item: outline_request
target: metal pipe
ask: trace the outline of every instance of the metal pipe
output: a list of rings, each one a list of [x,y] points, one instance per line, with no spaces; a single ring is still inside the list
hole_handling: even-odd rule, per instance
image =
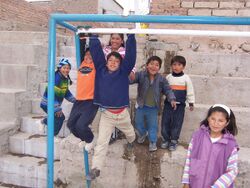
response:
[[[57,24],[61,25],[61,26],[66,28],[74,32],[78,31],[77,30],[77,28],[70,24],[62,21],[58,21]]]
[[[81,57],[80,53],[81,55],[80,48],[80,39],[78,34],[75,34],[75,46],[76,50],[75,48],[76,52],[76,58],[77,68],[79,68],[81,63],[81,59],[80,55]]]
[[[80,22],[121,22],[142,23],[155,23],[176,24],[203,24],[224,25],[250,25],[250,17],[229,17],[207,16],[173,16],[151,15],[130,15],[128,16],[114,15],[92,14],[51,14],[51,18],[52,17],[58,21]]]
[[[48,116],[47,141],[47,187],[49,188],[53,188],[54,176],[54,93],[55,77],[55,73],[54,69],[55,65],[55,61],[56,57],[55,58],[56,50],[56,21],[55,19],[51,17],[49,23],[49,38],[48,59],[48,109]]]
[[[237,36],[242,37],[250,37],[250,32],[236,31],[224,31],[204,30],[185,30],[165,29],[137,29],[117,28],[92,28],[88,29],[80,28],[77,33],[93,33],[97,34],[98,33],[103,34],[118,33],[133,34],[131,33],[138,34],[158,34],[163,35],[161,34],[172,35],[179,35],[198,36],[212,36],[229,37],[233,37]]]

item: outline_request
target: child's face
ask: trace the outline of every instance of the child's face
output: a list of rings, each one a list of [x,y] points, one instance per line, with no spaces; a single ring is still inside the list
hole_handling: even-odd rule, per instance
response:
[[[158,73],[160,69],[160,65],[158,61],[154,60],[152,61],[150,61],[147,65],[146,67],[148,72],[150,75],[154,75]]]
[[[85,62],[90,64],[93,63],[92,57],[90,51],[87,51],[84,57],[84,60]]]
[[[111,46],[112,50],[116,50],[115,51],[119,49],[123,43],[123,41],[121,37],[117,34],[112,34],[111,38],[110,39]]]
[[[226,117],[226,114],[222,112],[216,111],[214,113],[213,111],[209,117],[208,116],[208,121],[211,132],[210,131],[211,136],[215,136],[218,137],[222,135],[222,131],[228,124]]]
[[[178,62],[174,62],[171,66],[171,68],[173,72],[179,74],[177,73],[181,73],[184,69],[186,67],[182,66],[184,65]]]
[[[70,66],[69,65],[65,65],[61,67],[60,70],[59,70],[62,75],[66,78],[68,77],[70,70]]]
[[[106,65],[109,71],[113,72],[114,71],[118,70],[118,69],[120,65],[120,60],[114,56],[111,55],[108,60]]]

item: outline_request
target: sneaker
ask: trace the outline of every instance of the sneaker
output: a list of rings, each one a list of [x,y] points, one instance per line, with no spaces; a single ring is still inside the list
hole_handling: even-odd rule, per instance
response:
[[[93,139],[91,143],[86,143],[85,148],[86,151],[90,152],[94,147],[94,141]]]
[[[157,148],[156,143],[150,142],[149,147],[149,151],[152,152],[157,150]]]
[[[176,140],[172,140],[169,144],[168,150],[171,151],[175,151],[177,147],[178,143]]]
[[[137,139],[137,142],[140,144],[142,144],[145,140],[148,134],[148,132],[146,132],[143,136],[139,136]]]
[[[96,179],[99,175],[100,177],[100,170],[96,168],[92,169],[91,169],[89,173],[86,177],[87,180],[91,180],[89,181]]]
[[[162,141],[161,148],[163,149],[167,149],[169,146],[169,142],[168,141],[164,141],[163,143]]]

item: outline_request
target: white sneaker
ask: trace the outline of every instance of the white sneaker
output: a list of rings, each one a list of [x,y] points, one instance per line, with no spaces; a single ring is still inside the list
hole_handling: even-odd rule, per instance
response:
[[[95,144],[94,145],[94,140],[90,143],[86,143],[85,146],[85,150],[89,152],[93,149]]]

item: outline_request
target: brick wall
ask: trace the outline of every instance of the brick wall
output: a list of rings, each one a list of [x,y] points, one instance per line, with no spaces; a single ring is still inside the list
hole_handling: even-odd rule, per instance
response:
[[[222,0],[218,1],[214,0],[153,0],[151,4],[151,14],[166,15],[192,15],[197,16],[195,15],[204,16],[250,16],[250,1],[248,0]]]
[[[73,13],[97,13],[98,9],[98,0],[52,0],[51,2],[35,3],[29,3],[23,0],[0,0],[0,30],[47,30],[48,24],[49,14],[54,12]]]

